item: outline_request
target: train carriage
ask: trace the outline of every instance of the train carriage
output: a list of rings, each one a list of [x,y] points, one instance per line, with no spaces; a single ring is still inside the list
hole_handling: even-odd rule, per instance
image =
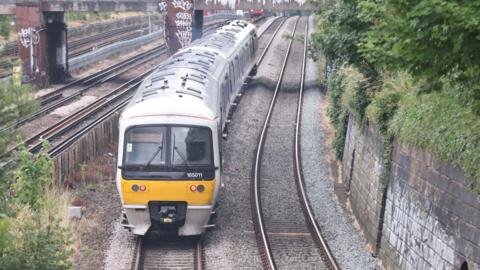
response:
[[[152,230],[176,234],[183,236],[201,234],[210,226],[209,221],[221,187],[222,175],[221,143],[227,116],[237,95],[249,73],[254,68],[257,46],[256,28],[252,25],[244,21],[234,21],[206,37],[198,40],[176,53],[144,80],[128,105],[122,113],[119,122],[119,138],[117,180],[117,187],[123,206],[121,225],[128,228],[135,234],[143,235]]]

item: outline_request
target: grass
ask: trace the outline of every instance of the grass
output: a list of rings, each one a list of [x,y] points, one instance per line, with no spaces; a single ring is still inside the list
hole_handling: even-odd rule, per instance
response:
[[[407,144],[423,149],[427,150],[439,159],[445,162],[451,162],[460,166],[463,171],[471,180],[471,187],[480,195],[480,188],[478,184],[480,177],[480,117],[472,111],[472,107],[466,104],[463,93],[447,85],[440,91],[425,94],[418,94],[413,91],[409,91],[400,99],[399,103],[398,112],[393,116],[389,130]]]

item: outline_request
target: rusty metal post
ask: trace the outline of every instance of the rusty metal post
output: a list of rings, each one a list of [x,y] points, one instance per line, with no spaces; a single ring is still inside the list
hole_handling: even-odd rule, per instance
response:
[[[190,44],[192,40],[192,33],[193,21],[192,17],[193,13],[193,0],[166,0],[166,9],[167,13],[165,19],[165,38],[167,46],[172,54],[177,51],[181,48],[186,46]]]

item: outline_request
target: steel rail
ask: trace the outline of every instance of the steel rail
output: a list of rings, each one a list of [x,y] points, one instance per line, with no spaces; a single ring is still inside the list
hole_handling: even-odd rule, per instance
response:
[[[276,20],[281,19],[283,20],[274,32],[271,38],[265,47],[265,48],[257,61],[256,66],[258,66],[262,63],[266,53],[277,33],[279,31],[286,20],[282,17]],[[268,27],[262,34],[262,36],[265,32],[274,22],[272,20],[272,22]]]
[[[298,194],[300,197],[303,211],[308,224],[317,244],[324,256],[324,261],[329,269],[336,270],[340,269],[327,243],[322,235],[321,230],[316,220],[309,203],[302,171],[301,152],[300,137],[301,139],[301,115],[303,99],[304,85],[307,54],[308,26],[308,21],[305,30],[303,63],[301,73],[300,91],[297,108],[295,131],[295,139],[294,148],[295,166],[297,190]]]
[[[265,228],[261,206],[260,187],[260,171],[263,152],[263,148],[268,127],[271,116],[281,84],[283,80],[283,76],[291,49],[293,38],[289,42],[286,54],[282,65],[281,70],[267,114],[264,123],[257,147],[257,148],[253,172],[254,174],[251,188],[253,197],[252,203],[255,225],[255,232],[257,236],[257,240],[260,240],[259,252],[266,256],[261,256],[264,268],[274,270],[276,267]],[[299,20],[298,18],[291,33],[294,34]]]
[[[50,142],[79,125],[81,123],[86,119],[112,103],[117,101],[125,96],[141,83],[141,80],[156,68],[152,68],[121,85],[108,93],[98,98],[98,99],[72,114],[30,137],[23,142],[23,144],[28,146],[28,151],[34,153],[41,149],[42,144],[44,140],[48,140]],[[0,157],[7,157],[15,150],[20,146],[18,145],[2,154]]]
[[[101,116],[91,123],[89,124],[77,133],[66,140],[48,150],[49,157],[54,157],[62,153],[66,149],[73,144],[80,138],[92,129],[101,123],[122,108],[127,105],[131,97],[130,95],[118,104],[112,107]]]
[[[69,58],[75,58],[79,56],[97,49],[113,44],[119,42],[128,40],[142,36],[145,29],[138,29],[140,30],[135,30],[132,32],[127,32],[117,36],[112,35],[112,36],[107,37],[100,41],[93,41],[86,46],[83,46],[69,52]]]
[[[198,270],[202,270],[204,269],[203,260],[203,251],[204,253],[202,238],[200,237],[197,241],[196,245],[195,256],[196,256],[195,261],[195,269]]]

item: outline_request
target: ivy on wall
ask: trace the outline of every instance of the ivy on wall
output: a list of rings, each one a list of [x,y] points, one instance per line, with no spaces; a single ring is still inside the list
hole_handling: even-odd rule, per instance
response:
[[[336,63],[337,68],[327,81],[331,99],[330,116],[336,130],[335,147],[337,158],[342,158],[346,126],[345,115],[351,113],[361,125],[375,123],[387,144],[391,144],[393,137],[398,137],[406,143],[429,151],[442,161],[458,164],[471,180],[471,188],[480,193],[480,165],[480,91],[480,1],[420,0],[337,0],[319,14],[318,31],[311,37],[310,55],[324,54],[328,63]],[[385,159],[391,146],[385,145]],[[385,167],[389,167],[388,161],[384,160]]]

